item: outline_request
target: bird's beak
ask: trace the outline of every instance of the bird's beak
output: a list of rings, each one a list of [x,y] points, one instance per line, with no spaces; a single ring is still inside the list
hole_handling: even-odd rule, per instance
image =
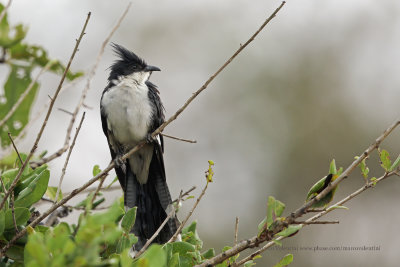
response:
[[[148,72],[153,71],[161,71],[158,67],[149,65],[147,65],[144,70]]]

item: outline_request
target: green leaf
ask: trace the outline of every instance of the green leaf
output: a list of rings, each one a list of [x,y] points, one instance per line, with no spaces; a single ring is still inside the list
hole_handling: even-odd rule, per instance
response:
[[[259,223],[258,228],[258,236],[257,234],[258,238],[264,231],[267,227],[267,217],[266,217]]]
[[[93,172],[92,170],[93,176],[94,176],[98,175],[101,171],[100,167],[98,167],[100,166],[96,164],[93,168]]]
[[[127,234],[128,233],[132,230],[132,229],[135,223],[136,217],[137,207],[132,207],[134,208],[129,209],[123,217],[121,222],[121,226]]]
[[[289,225],[287,228],[276,234],[279,236],[287,237],[299,231],[302,227],[301,225]]]
[[[377,178],[376,177],[372,177],[370,180],[370,181],[372,184],[372,186],[375,186],[377,182]]]
[[[22,225],[26,223],[30,217],[30,214],[29,209],[21,207],[15,207],[14,210],[16,225]],[[14,224],[13,220],[12,209],[8,209],[5,213],[5,224],[4,228],[7,229],[9,229],[14,228]]]
[[[118,177],[115,177],[111,183],[105,188],[108,189],[117,181],[118,181]]]
[[[193,221],[189,226],[185,227],[182,231],[182,241],[184,241],[189,243],[195,246],[197,250],[200,250],[201,249],[203,245],[203,241],[200,238],[197,231],[197,221]]]
[[[248,260],[250,261],[246,261],[244,264],[244,267],[250,267],[256,265],[256,262],[255,264],[253,260]]]
[[[146,251],[136,262],[134,262],[133,266],[142,267],[164,266],[167,264],[167,260],[165,251],[161,248],[161,246],[157,244],[152,244]]]
[[[335,159],[333,159],[330,164],[330,168],[329,173],[334,175],[337,174],[336,164],[335,163]]]
[[[2,235],[5,229],[5,214],[4,210],[0,210],[0,236]]]
[[[54,201],[56,197],[57,189],[57,187],[53,187],[49,186],[46,191],[45,194],[47,196],[52,200]],[[58,198],[58,201],[60,201],[63,197],[61,190],[60,190]]]
[[[368,179],[369,169],[366,165],[366,159],[363,159],[360,164],[359,167],[360,165],[361,172],[364,178],[364,179]],[[357,156],[356,159],[358,158]]]
[[[215,250],[212,248],[208,249],[207,251],[202,254],[202,257],[205,259],[209,259],[215,256]]]
[[[389,171],[394,171],[400,164],[400,154],[396,159],[392,165],[389,169]]]
[[[63,74],[65,70],[65,66],[57,60],[53,60],[48,57],[47,52],[43,47],[35,45],[23,44],[24,43],[19,43],[10,48],[9,52],[12,59],[21,60],[30,62],[34,66],[45,67],[49,62],[51,65],[49,70],[59,75]],[[69,80],[73,80],[83,75],[83,72],[78,72],[74,73],[69,70],[67,73],[66,78]]]
[[[348,210],[350,209],[345,206],[339,205],[340,206],[336,205],[331,207],[330,207],[326,210],[329,211],[336,209],[343,209]]]
[[[23,40],[26,35],[28,29],[21,24],[19,24],[13,27],[10,27],[7,20],[7,16],[6,14],[0,23],[0,46],[5,48],[9,48]],[[0,9],[3,10],[3,6],[0,6],[1,8]]]
[[[282,242],[279,240],[275,239],[271,240],[277,245],[281,247],[282,246]]]
[[[276,267],[284,267],[290,264],[293,260],[293,256],[292,254],[288,254],[286,255],[275,265],[273,266]]]
[[[24,67],[15,65],[11,65],[11,71],[8,76],[8,78],[4,86],[4,102],[0,102],[0,118],[4,118],[11,108],[18,100],[20,96],[28,87],[32,80],[31,75],[32,67]],[[12,136],[18,136],[28,122],[32,103],[33,103],[39,85],[36,82],[29,93],[21,103],[14,113],[0,129],[1,144],[3,147],[9,145],[11,141],[8,136],[8,132],[10,132]]]
[[[171,257],[171,258],[168,262],[168,267],[181,267],[179,253],[174,253]]]
[[[388,151],[387,151],[384,149],[380,150],[379,153],[381,162],[381,166],[386,170],[384,171],[389,171],[392,165]]]
[[[45,193],[47,189],[50,173],[48,170],[44,170],[30,183],[28,187],[21,191],[17,198],[15,202],[15,207],[29,207],[33,204],[39,201]]]

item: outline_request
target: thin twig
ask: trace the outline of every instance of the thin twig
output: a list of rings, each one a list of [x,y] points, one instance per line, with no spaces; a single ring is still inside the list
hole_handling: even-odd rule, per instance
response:
[[[12,2],[12,0],[9,0],[7,4],[2,11],[0,15],[0,24],[1,22],[2,21],[4,17]]]
[[[239,219],[240,218],[236,217],[235,224],[235,230],[234,241],[234,245],[236,245],[238,240],[238,229]]]
[[[303,221],[295,221],[290,224],[301,224],[305,225],[318,224],[339,224],[339,221],[309,221],[311,222]]]
[[[17,109],[21,104],[25,98],[30,92],[34,87],[36,83],[40,76],[50,68],[55,62],[56,61],[49,61],[44,68],[42,68],[35,78],[34,78],[28,86],[26,90],[22,93],[18,99],[8,112],[4,118],[0,121],[0,127],[2,127],[15,112]]]
[[[185,142],[192,143],[197,143],[197,141],[196,140],[192,140],[180,138],[174,136],[168,135],[164,133],[161,133],[162,136],[172,139]]]
[[[312,217],[303,222],[303,226],[305,225],[316,224],[316,220],[330,212],[334,210],[336,206],[341,206],[350,200],[363,192],[368,189],[372,187],[374,187],[373,183],[368,183],[370,184],[365,185],[346,197],[336,203],[332,205],[328,208],[324,210]],[[270,241],[262,247],[248,256],[239,261],[235,266],[239,266],[250,260],[252,260],[255,256],[260,254],[269,248],[275,245],[276,244],[274,241]],[[376,184],[389,177],[393,175],[396,175],[396,171],[393,171],[382,176],[376,180]],[[280,236],[274,239],[279,241],[287,237]]]
[[[225,252],[221,253],[199,265],[203,267],[210,265],[214,265],[220,263],[229,258],[235,255],[248,248],[252,247],[257,246],[261,243],[271,240],[275,234],[281,231],[288,225],[294,222],[298,218],[307,213],[307,211],[314,203],[318,201],[327,194],[340,182],[345,178],[360,164],[362,160],[369,156],[394,129],[400,124],[400,120],[395,122],[386,129],[353,163],[333,182],[325,189],[314,198],[293,212],[284,220],[277,223],[275,228],[267,233],[266,235],[260,237],[256,236],[246,240],[240,242],[235,246]],[[325,213],[329,212],[329,209],[314,216],[315,220],[320,217]],[[319,214],[323,214],[322,215],[318,217]],[[263,247],[264,249],[268,244]],[[395,173],[393,171],[393,176]]]
[[[73,139],[72,143],[70,147],[63,167],[62,172],[57,189],[55,196],[54,204],[55,203],[56,203],[59,197],[60,192],[62,183],[65,175],[67,166],[73,149],[75,145],[76,140],[83,123],[85,116],[85,111],[82,115],[80,122],[76,130],[75,135]]]
[[[140,255],[144,253],[144,252],[147,248],[158,235],[165,225],[169,220],[171,218],[174,216],[176,211],[174,207],[162,223],[157,230],[152,236],[150,239],[148,239],[144,246],[143,246],[139,252],[135,254],[134,258],[138,258]],[[178,198],[178,204],[181,202],[183,196],[182,191],[183,193],[182,189]],[[178,206],[180,205],[176,205]]]
[[[58,110],[63,112],[69,115],[73,115],[73,113],[63,108],[57,108]]]
[[[8,135],[14,149],[17,154],[18,157],[22,166],[23,162],[23,161],[17,148],[12,137],[10,132],[8,132]]]
[[[14,227],[17,234],[19,232],[18,229],[15,216],[14,198],[14,192],[12,192],[11,195],[11,201],[10,205],[12,210],[12,216]]]
[[[4,193],[8,192],[7,191],[5,187],[5,185],[1,175],[1,172],[0,174],[0,180],[2,188]]]
[[[42,159],[42,160],[35,162],[35,167],[39,166],[57,158],[67,151],[71,136],[72,129],[76,119],[77,115],[85,100],[88,92],[90,88],[91,82],[95,74],[97,69],[105,50],[105,48],[112,36],[119,27],[122,21],[125,17],[131,5],[131,1],[109,34],[104,41],[97,56],[96,61],[89,73],[87,77],[87,81],[80,98],[78,103],[72,115],[67,131],[63,147],[62,147],[54,153],[48,157]]]
[[[78,48],[81,41],[85,32],[86,27],[90,18],[91,13],[89,12],[79,38],[76,40],[76,44],[69,61],[66,67],[57,89],[50,104],[48,111],[32,148],[26,159],[20,168],[18,173],[5,196],[0,204],[0,211],[3,207],[5,202],[9,195],[14,189],[18,182],[24,170],[34,153],[42,136],[44,130],[46,126],[54,105],[56,99],[64,81],[67,73],[68,72]]]
[[[94,193],[93,197],[91,199],[90,206],[92,207],[96,197],[100,191],[104,182],[106,178],[106,176],[101,179],[100,180],[99,184]]]
[[[204,195],[208,187],[208,181],[194,204],[192,208],[189,212],[185,219],[182,222],[175,233],[168,242],[169,243],[173,242],[175,241],[185,225],[191,216]]]
[[[203,85],[200,89],[199,89],[185,102],[183,106],[179,109],[166,121],[157,129],[151,134],[153,138],[163,131],[171,122],[175,120],[200,93],[207,88],[207,87],[224,68],[231,63],[236,56],[252,41],[265,26],[277,13],[283,6],[285,3],[284,1],[280,6],[256,33],[242,46],[235,52],[233,56],[229,59],[218,69],[216,73],[211,76]],[[115,166],[114,162],[112,160],[110,163],[104,170],[80,187],[74,190],[68,195],[61,200],[60,202],[53,206],[29,224],[30,227],[34,227],[45,218],[58,207],[64,204],[72,198],[100,179],[108,174]],[[20,233],[13,237],[1,251],[3,255],[11,245],[17,240],[23,236],[26,232],[28,227],[23,229]],[[124,155],[121,159],[124,160],[131,156],[141,148],[142,148],[147,141],[142,141]]]
[[[196,189],[196,186],[192,186],[192,188],[191,188],[184,193],[182,194],[182,198],[188,195],[194,190]],[[179,198],[178,196],[178,198],[172,201],[172,203],[178,202]]]

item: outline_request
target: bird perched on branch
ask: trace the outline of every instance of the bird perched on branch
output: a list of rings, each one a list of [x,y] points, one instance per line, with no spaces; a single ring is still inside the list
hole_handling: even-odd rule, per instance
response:
[[[134,53],[117,44],[113,44],[114,52],[119,57],[110,68],[111,70],[108,80],[108,84],[103,92],[100,103],[102,126],[108,142],[112,158],[116,165],[115,170],[124,193],[124,203],[126,208],[137,206],[136,221],[132,231],[138,238],[138,242],[133,246],[136,251],[140,250],[149,238],[155,233],[172,209],[170,192],[167,185],[163,157],[163,139],[161,135],[156,138],[151,138],[151,133],[159,127],[164,121],[164,109],[156,86],[149,81],[152,71],[161,71],[158,67],[149,65]],[[177,222],[176,217],[172,216],[154,241],[158,243],[165,243],[170,239],[177,229]],[[124,161],[121,160],[123,155],[143,140],[147,140],[146,144],[135,153]]]

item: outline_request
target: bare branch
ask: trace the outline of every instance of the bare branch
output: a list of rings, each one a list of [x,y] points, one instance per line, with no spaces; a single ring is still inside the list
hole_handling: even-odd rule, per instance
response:
[[[11,108],[6,115],[0,122],[0,127],[2,127],[14,113],[21,104],[25,98],[30,92],[34,86],[41,75],[48,70],[51,66],[51,65],[55,63],[54,61],[49,61],[44,68],[42,68],[38,74],[31,82],[28,86],[26,90],[22,93],[17,101]]]
[[[20,168],[18,173],[5,196],[0,204],[0,209],[2,209],[4,205],[6,200],[17,184],[21,176],[23,171],[27,165],[36,150],[37,147],[47,123],[58,95],[66,76],[67,72],[68,72],[83,36],[85,34],[85,30],[90,18],[91,13],[89,12],[87,16],[86,20],[80,35],[76,42],[76,44],[69,61],[66,67],[57,89],[53,97],[44,121],[41,127],[33,146],[31,150],[26,159]]]
[[[18,229],[15,216],[14,198],[14,192],[12,192],[11,195],[11,201],[10,205],[12,210],[12,216],[14,227],[17,234],[19,232]]]
[[[23,161],[17,148],[12,137],[10,132],[8,132],[8,135],[14,149],[17,154],[18,157],[22,166],[23,162]]]
[[[188,195],[194,190],[196,189],[196,186],[194,186],[188,190],[184,193],[182,194],[182,198]],[[178,198],[174,200],[173,199],[172,203],[178,202],[179,198]]]
[[[339,221],[309,221],[311,222],[303,221],[295,221],[290,224],[301,224],[305,225],[318,224],[339,224]]]
[[[153,138],[163,131],[165,128],[167,126],[178,117],[197,96],[203,91],[207,88],[207,87],[224,68],[231,63],[236,56],[255,38],[268,23],[278,12],[283,6],[286,2],[282,2],[282,4],[278,8],[250,38],[250,39],[235,52],[232,57],[227,60],[203,85],[203,86],[194,93],[192,95],[184,104],[179,110],[166,121],[157,129],[151,134]],[[95,182],[108,174],[114,167],[114,162],[111,161],[110,163],[104,170],[80,187],[74,190],[68,195],[55,205],[54,205],[40,216],[33,221],[29,225],[30,227],[34,227],[45,218],[58,207],[64,204],[76,195],[84,190]],[[141,148],[143,147],[146,142],[143,140],[123,156],[122,159],[123,161],[135,153]],[[3,255],[11,245],[17,240],[25,234],[27,230],[25,228],[11,240],[9,242],[1,251]],[[240,245],[241,243],[237,244]]]
[[[71,112],[63,108],[58,108],[58,110],[63,112],[69,115],[73,115],[71,116],[75,115]]]
[[[67,151],[71,136],[72,129],[80,109],[83,105],[86,98],[88,92],[90,88],[91,82],[95,74],[101,59],[104,53],[105,48],[112,36],[119,27],[122,21],[125,17],[132,3],[129,3],[127,7],[109,34],[104,41],[97,56],[96,61],[88,75],[86,84],[82,92],[81,96],[77,105],[72,115],[67,131],[63,147],[62,147],[50,156],[39,161],[35,162],[35,167],[39,166],[48,162],[60,156]]]
[[[317,224],[316,220],[330,212],[336,209],[334,208],[340,206],[341,206],[350,200],[363,192],[368,189],[375,186],[374,185],[373,183],[368,183],[362,187],[346,197],[324,210],[312,217],[304,221],[303,225]],[[261,248],[251,254],[238,262],[235,266],[239,266],[250,260],[252,260],[255,256],[260,254],[269,248],[275,245],[276,243],[272,241],[270,241]],[[376,180],[375,183],[376,184],[387,178],[391,176],[396,175],[396,171],[392,171],[394,172],[387,173]],[[280,236],[274,239],[279,241],[285,238],[286,237]]]
[[[168,242],[169,243],[174,242],[178,236],[189,219],[193,213],[198,204],[204,195],[206,190],[207,190],[209,181],[207,182],[204,188],[191,209],[186,217],[180,225],[175,233]]]
[[[82,116],[74,137],[68,153],[63,167],[62,172],[57,189],[54,202],[56,203],[59,197],[60,192],[63,179],[65,175],[67,166],[73,149],[75,145],[76,140],[83,123],[85,116],[86,113],[84,112]]]
[[[381,143],[400,123],[400,121],[396,121],[391,125],[376,139],[374,143],[369,146],[341,175],[325,189],[314,198],[299,208],[289,216],[284,221],[278,222],[275,228],[264,235],[253,237],[247,240],[242,241],[228,250],[210,259],[199,265],[203,267],[220,263],[248,248],[254,247],[266,241],[270,241],[274,236],[277,233],[283,230],[288,225],[293,223],[298,218],[305,214],[310,207],[316,202],[318,201],[333,189],[341,181],[345,178],[360,164],[362,160],[369,156]],[[314,221],[332,210],[334,208],[329,208],[323,211],[309,219],[306,222]],[[349,200],[373,185],[371,182],[348,197]],[[270,242],[260,249],[260,253],[274,244],[274,243],[270,245]],[[395,171],[385,175],[379,179],[383,179],[390,175],[395,175]],[[347,201],[346,199],[344,202],[339,202],[334,205],[340,205]],[[281,238],[276,240],[281,240]]]
[[[234,245],[236,245],[238,240],[238,229],[239,219],[240,218],[236,217],[235,224],[235,230],[234,241]]]
[[[172,139],[185,142],[192,143],[197,143],[197,141],[196,140],[192,140],[180,138],[174,136],[168,135],[164,133],[161,133],[162,136]]]
[[[91,205],[92,207],[95,200],[96,197],[100,191],[105,180],[106,176],[105,176],[101,179],[100,180],[99,184],[94,193],[93,197],[91,199]]]

